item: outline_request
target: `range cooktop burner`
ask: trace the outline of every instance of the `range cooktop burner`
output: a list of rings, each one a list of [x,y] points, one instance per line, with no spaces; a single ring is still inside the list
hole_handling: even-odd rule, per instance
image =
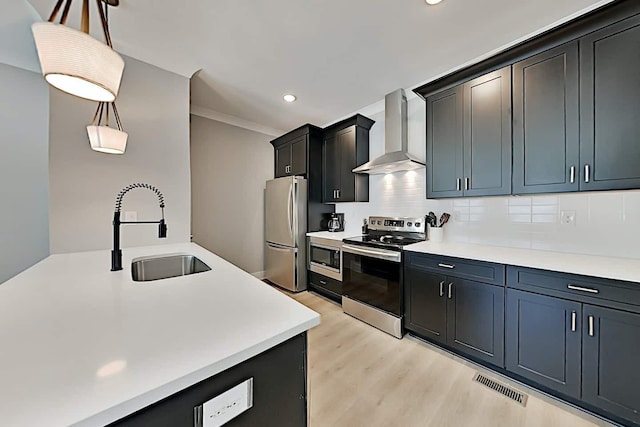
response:
[[[342,241],[348,244],[376,247],[398,251],[400,251],[404,245],[420,242],[425,240],[425,233],[424,218],[389,217],[369,217],[369,234],[345,239]]]

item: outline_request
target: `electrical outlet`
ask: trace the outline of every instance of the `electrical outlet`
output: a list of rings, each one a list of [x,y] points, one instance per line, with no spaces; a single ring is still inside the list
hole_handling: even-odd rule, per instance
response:
[[[568,225],[575,226],[576,218],[576,211],[574,210],[568,210],[564,211],[561,211],[560,216],[560,221],[561,225]]]
[[[202,406],[202,427],[216,427],[221,426],[252,407],[253,403],[253,377],[234,387],[206,402]]]
[[[125,211],[124,216],[124,221],[137,221],[137,211]]]

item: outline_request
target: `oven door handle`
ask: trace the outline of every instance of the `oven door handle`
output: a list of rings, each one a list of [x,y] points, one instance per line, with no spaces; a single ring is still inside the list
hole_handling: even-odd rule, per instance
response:
[[[401,261],[401,252],[387,251],[382,252],[382,251],[373,250],[365,249],[360,247],[344,244],[342,245],[343,252],[379,259],[400,263]]]

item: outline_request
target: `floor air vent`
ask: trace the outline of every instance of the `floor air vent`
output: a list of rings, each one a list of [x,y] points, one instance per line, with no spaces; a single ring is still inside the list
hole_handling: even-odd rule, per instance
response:
[[[503,384],[497,382],[477,372],[473,380],[487,387],[496,391],[510,399],[522,405],[522,406],[526,406],[528,396],[513,389]]]

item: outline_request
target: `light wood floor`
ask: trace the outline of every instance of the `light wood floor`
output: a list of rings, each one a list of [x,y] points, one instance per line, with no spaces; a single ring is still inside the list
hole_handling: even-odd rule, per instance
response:
[[[309,332],[309,383],[311,427],[343,426],[347,427],[402,426],[418,426],[451,427],[472,426],[583,427],[609,424],[540,395],[523,386],[517,388],[530,396],[525,408],[472,380],[479,367],[412,338],[396,339],[343,313],[341,307],[312,293],[287,294],[322,315],[321,324]],[[507,383],[502,377],[490,374],[492,378]]]

